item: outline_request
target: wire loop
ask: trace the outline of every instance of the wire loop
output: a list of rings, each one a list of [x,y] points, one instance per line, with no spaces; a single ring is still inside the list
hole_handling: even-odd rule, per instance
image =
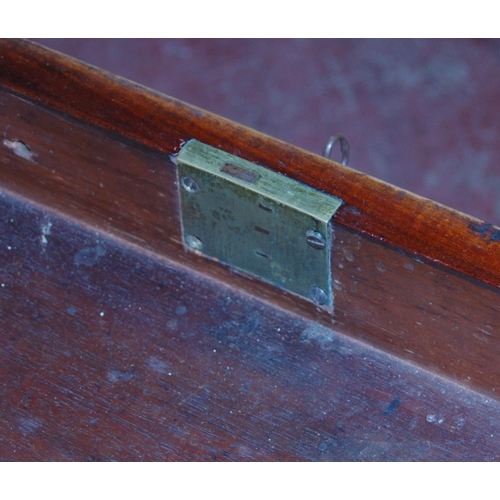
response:
[[[338,133],[331,136],[326,145],[323,154],[324,157],[330,159],[333,146],[337,141],[340,142],[341,155],[341,165],[347,166],[349,159],[350,147],[347,138],[342,133]]]

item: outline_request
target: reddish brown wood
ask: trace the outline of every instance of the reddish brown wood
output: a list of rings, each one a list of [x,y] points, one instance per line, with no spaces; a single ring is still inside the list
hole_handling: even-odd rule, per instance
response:
[[[499,229],[440,205],[389,185],[352,169],[347,168],[209,113],[41,47],[30,41],[2,41],[0,45],[0,85],[36,103],[134,140],[151,148],[169,154],[176,153],[185,141],[193,138],[258,163],[343,199],[346,203],[336,218],[339,223],[433,262],[495,286],[500,284]],[[398,214],[399,224],[394,224],[394,214]]]
[[[467,385],[496,394],[500,393],[500,377],[498,332],[500,332],[500,310],[498,291],[488,286],[475,283],[440,267],[431,265],[395,249],[382,245],[363,235],[335,225],[336,240],[333,271],[336,302],[335,315],[337,329],[431,369],[452,377]]]
[[[206,272],[215,278],[244,289],[253,290],[257,295],[331,325],[333,319],[326,313],[320,313],[306,301],[298,301],[295,295],[279,292],[273,286],[228,272],[227,268],[212,262],[208,267],[206,259],[184,251],[181,241],[181,230],[176,169],[168,156],[122,138],[118,141],[116,136],[103,134],[101,130],[77,123],[65,117],[59,117],[17,97],[0,92],[0,128],[9,142],[19,140],[29,148],[33,156],[31,162],[17,155],[13,150],[1,143],[0,168],[0,184],[8,189],[59,211],[64,214],[153,252]]]
[[[170,262],[164,262],[109,239],[107,234],[77,225],[46,210],[2,193],[0,197],[0,411],[0,459],[7,460],[500,460],[500,403],[455,385],[305,319]]]
[[[332,333],[331,327],[496,397],[500,389],[498,295],[500,280],[498,229],[344,167],[25,42],[0,41],[0,190],[25,196],[24,201],[6,200],[3,222],[20,221],[5,228],[2,260],[7,292],[2,303],[5,374],[4,425],[0,432],[10,458],[20,449],[24,458],[96,458],[215,459],[222,449],[235,459],[497,459],[497,445],[479,434],[481,426],[496,437],[497,404]],[[334,316],[304,300],[185,251],[181,243],[176,172],[170,157],[191,137],[219,147],[341,197],[345,203],[334,219],[333,275],[335,290]],[[159,403],[153,376],[156,353],[183,373],[170,400]],[[233,379],[210,358],[213,336],[229,349],[222,363],[239,372]],[[84,412],[114,413],[114,405],[131,416],[105,416],[100,430],[85,423]],[[354,414],[350,436],[340,447],[336,419],[344,426],[345,417]],[[31,388],[39,395],[33,412],[23,413],[21,400]],[[171,303],[194,312],[187,331],[184,325]],[[315,410],[331,403],[337,410],[328,419]],[[150,273],[168,273],[153,283],[139,271],[145,267]],[[255,400],[244,391],[244,381],[255,380]],[[54,400],[67,392],[70,401],[61,411]],[[262,327],[248,326],[260,313],[267,318]],[[402,408],[402,416],[388,427],[385,419]],[[93,316],[104,302],[113,316]],[[329,436],[328,444],[313,444],[315,436]],[[70,288],[75,287],[73,304],[66,305]],[[140,304],[141,309],[127,310],[127,302]],[[232,404],[242,415],[226,414]],[[27,199],[42,204],[33,212]],[[270,437],[278,443],[274,449],[264,441]],[[476,419],[478,428],[463,424]],[[73,309],[84,311],[75,320]],[[13,342],[25,332],[27,340]],[[154,427],[164,417],[164,428]]]
[[[184,141],[194,137],[293,176],[312,185],[325,188],[346,202],[335,219],[336,242],[333,261],[337,289],[335,293],[337,328],[429,368],[486,391],[498,391],[500,376],[495,360],[500,354],[495,288],[484,287],[488,283],[498,284],[497,229],[371,178],[157,94],[25,42],[1,42],[3,68],[0,84],[33,99],[36,93],[38,105],[4,93],[0,96],[0,126],[6,141],[23,140],[34,154],[30,162],[5,146],[1,157],[2,185],[151,251],[193,266],[227,282],[328,325],[333,319],[308,303],[265,284],[229,273],[221,266],[184,252],[181,244],[175,168],[166,153],[175,153]],[[396,264],[403,249],[416,272],[411,274]],[[60,117],[41,108],[40,104],[66,113]],[[387,273],[372,272],[377,261],[387,268]],[[419,323],[426,325],[424,335],[417,334]],[[465,271],[455,276],[448,270]],[[353,264],[344,255],[355,256]],[[449,359],[450,348],[454,353],[453,361]],[[429,262],[447,264],[442,268]],[[114,131],[104,134],[102,128]]]

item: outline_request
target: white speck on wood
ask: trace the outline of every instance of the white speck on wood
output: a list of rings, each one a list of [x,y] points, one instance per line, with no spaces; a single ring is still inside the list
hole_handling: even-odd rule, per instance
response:
[[[432,414],[428,414],[426,418],[427,422],[432,423],[442,424],[444,422],[444,418],[440,417],[435,416],[437,415]]]
[[[9,149],[16,155],[20,157],[29,161],[33,161],[34,153],[31,152],[28,146],[21,141],[17,140],[12,141],[7,139],[3,139],[3,144]]]
[[[51,230],[52,224],[51,222],[47,222],[47,224],[42,224],[41,227],[42,234],[41,235],[41,242],[43,246],[47,245],[48,241],[47,236],[51,234]]]

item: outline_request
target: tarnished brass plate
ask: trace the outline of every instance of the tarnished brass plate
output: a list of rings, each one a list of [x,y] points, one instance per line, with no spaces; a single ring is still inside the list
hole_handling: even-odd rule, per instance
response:
[[[331,279],[331,250],[332,240],[330,220],[342,203],[339,199],[316,190],[282,175],[192,139],[186,144],[176,158],[178,171],[184,241],[189,249],[193,249],[230,266],[246,272],[314,301],[317,305],[331,306],[333,302]]]

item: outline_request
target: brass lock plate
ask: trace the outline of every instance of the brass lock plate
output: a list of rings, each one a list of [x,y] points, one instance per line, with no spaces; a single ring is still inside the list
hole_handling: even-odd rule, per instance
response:
[[[183,148],[175,159],[178,169],[179,189],[184,242],[188,248],[297,294],[323,306],[333,306],[333,299],[331,276],[331,254],[332,238],[330,220],[341,205],[342,200],[314,189],[280,174],[192,139]]]

